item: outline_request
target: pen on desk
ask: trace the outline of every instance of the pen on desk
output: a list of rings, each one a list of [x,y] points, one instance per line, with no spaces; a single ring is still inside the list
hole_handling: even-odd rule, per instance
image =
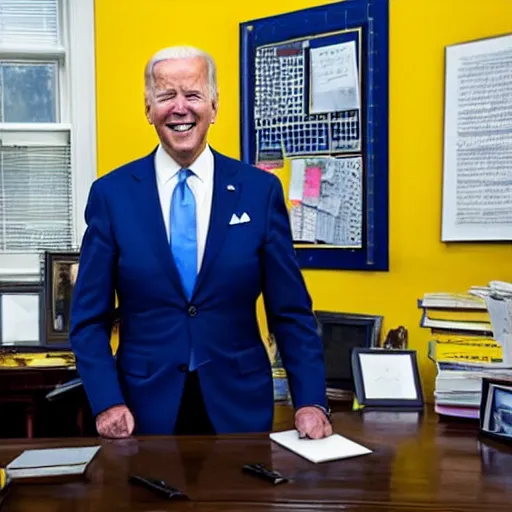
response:
[[[178,489],[171,486],[162,480],[154,479],[149,477],[145,477],[138,475],[130,475],[129,481],[132,483],[141,485],[147,488],[168,499],[180,499],[187,500],[190,498],[188,496]]]
[[[287,483],[289,479],[285,477],[277,471],[272,470],[268,468],[262,463],[258,463],[254,464],[247,464],[243,466],[242,470],[245,472],[266,480],[274,484]]]

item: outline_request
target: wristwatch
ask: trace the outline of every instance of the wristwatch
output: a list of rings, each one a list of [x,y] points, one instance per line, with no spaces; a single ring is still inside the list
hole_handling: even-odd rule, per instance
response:
[[[322,410],[330,423],[332,423],[332,417],[330,408],[328,409],[322,406],[314,404],[313,406]]]

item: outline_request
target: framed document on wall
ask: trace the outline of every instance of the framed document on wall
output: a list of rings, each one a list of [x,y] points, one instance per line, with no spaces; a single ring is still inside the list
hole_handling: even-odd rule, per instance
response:
[[[512,169],[510,165],[512,154],[512,76],[510,72],[510,61],[512,54],[512,34],[448,46],[446,53],[444,149],[442,215],[442,241],[503,241],[512,240]]]

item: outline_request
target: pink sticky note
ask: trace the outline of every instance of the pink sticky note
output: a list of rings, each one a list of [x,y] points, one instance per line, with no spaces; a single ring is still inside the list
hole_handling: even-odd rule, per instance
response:
[[[313,198],[318,198],[320,195],[320,189],[321,183],[322,171],[320,167],[308,167],[305,172],[304,185],[304,197]]]
[[[271,173],[278,169],[283,167],[283,162],[281,161],[268,161],[266,162],[260,162],[256,164],[256,168],[257,167],[263,170]]]

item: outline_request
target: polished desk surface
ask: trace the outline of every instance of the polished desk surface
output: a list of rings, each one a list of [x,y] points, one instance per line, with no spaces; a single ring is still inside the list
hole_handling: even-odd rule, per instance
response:
[[[416,413],[368,412],[363,413],[349,412],[335,413],[333,420],[335,431],[372,449],[372,454],[345,460],[313,464],[270,442],[267,435],[224,436],[199,438],[149,437],[119,441],[101,440],[102,448],[88,469],[87,480],[62,484],[19,484],[13,487],[1,511],[92,511],[161,511],[165,510],[242,511],[252,512],[269,510],[326,511],[470,511],[487,509],[495,512],[512,510],[512,448],[478,440],[476,424],[445,423],[438,421],[436,415],[428,411],[421,417]],[[93,444],[97,439],[71,439],[0,441],[0,464],[5,465],[24,449]],[[187,502],[165,501],[144,488],[127,483],[130,473],[160,478],[187,493],[191,499]],[[276,486],[243,473],[241,469],[245,463],[262,462],[291,478],[290,482]],[[292,412],[278,407],[274,430],[292,428]]]

